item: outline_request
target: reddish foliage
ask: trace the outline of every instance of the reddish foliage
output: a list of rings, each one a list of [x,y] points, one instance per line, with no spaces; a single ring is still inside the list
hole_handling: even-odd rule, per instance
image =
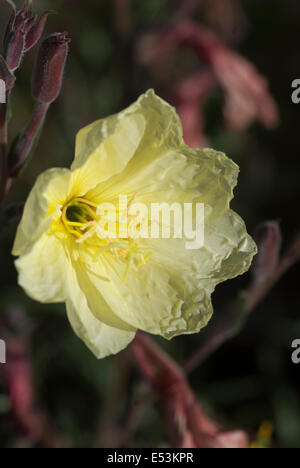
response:
[[[246,448],[248,445],[248,438],[245,432],[237,430],[227,432],[222,429],[221,426],[207,416],[198,402],[185,377],[179,366],[169,357],[148,337],[139,332],[132,346],[141,371],[144,376],[150,383],[157,393],[159,397],[163,410],[167,429],[173,446],[179,448]]]
[[[191,48],[195,51],[201,60],[209,69],[212,81],[210,86],[207,82],[207,75],[201,73],[193,75],[187,78],[183,85],[176,86],[175,93],[178,101],[178,92],[180,97],[179,110],[188,121],[184,124],[188,131],[186,139],[192,142],[203,142],[203,118],[200,111],[197,112],[197,106],[201,105],[215,87],[216,83],[221,86],[225,94],[223,113],[227,128],[231,130],[242,130],[257,121],[269,129],[277,125],[279,118],[277,106],[268,89],[268,82],[251,63],[222,43],[220,39],[212,32],[196,23],[189,21],[185,21],[157,31],[155,44],[145,41],[145,47],[141,55],[143,63],[149,65],[164,56],[171,50],[184,46]],[[205,81],[206,86],[202,88]]]
[[[208,141],[205,135],[205,130],[204,126],[205,122],[202,107],[206,99],[216,84],[215,79],[209,71],[203,71],[191,75],[181,82],[175,87],[175,102],[177,109],[182,121],[184,137],[187,144],[191,147],[203,147],[208,145]]]
[[[15,420],[25,434],[29,442],[34,444],[41,443],[44,447],[55,448],[66,446],[66,442],[58,434],[47,413],[39,404],[36,392],[30,354],[30,334],[32,325],[28,320],[22,310],[11,308],[6,320],[10,328],[14,329],[16,335],[13,337],[1,323],[1,330],[2,336],[6,336],[6,364],[0,366],[0,375],[7,389],[10,400],[12,412]]]

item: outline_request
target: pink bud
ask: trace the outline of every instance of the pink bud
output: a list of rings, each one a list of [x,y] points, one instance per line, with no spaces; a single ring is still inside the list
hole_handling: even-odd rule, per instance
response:
[[[15,19],[14,26],[15,29],[18,29],[24,22],[28,16],[28,2],[26,1],[25,0],[23,8],[17,12]]]
[[[15,10],[12,14],[4,38],[4,43],[5,57],[11,71],[15,71],[20,65],[24,54],[33,47],[34,47],[41,37],[43,33],[45,24],[50,13],[56,13],[52,11],[45,12],[38,20],[38,15],[33,15],[32,10],[29,6],[28,1],[25,0],[23,8],[16,13]]]
[[[56,99],[59,94],[61,89],[64,69],[66,60],[68,53],[70,40],[67,36],[67,33],[55,33],[47,38],[40,47],[35,69],[32,88],[34,97],[38,102],[50,104]]]
[[[10,70],[13,72],[18,69],[21,63],[23,56],[24,52],[25,40],[25,30],[22,24],[17,30],[13,30],[9,35],[7,39],[6,47],[4,52],[6,61]]]
[[[32,27],[32,21],[33,19],[31,11],[28,7],[28,2],[29,1],[25,0],[23,8],[19,11],[17,13],[14,11],[11,16],[5,35],[4,40],[4,50],[5,58],[9,68],[13,72],[19,68],[24,54],[25,40],[28,29]]]
[[[29,50],[34,47],[41,37],[43,33],[45,25],[46,22],[49,14],[54,14],[57,12],[53,11],[50,11],[46,12],[40,17],[38,21],[36,21],[37,16],[32,26],[28,31],[25,42],[25,52]]]
[[[24,23],[24,27],[26,36],[26,41],[27,39],[28,34],[33,27],[38,17],[38,15],[35,15],[27,17]]]

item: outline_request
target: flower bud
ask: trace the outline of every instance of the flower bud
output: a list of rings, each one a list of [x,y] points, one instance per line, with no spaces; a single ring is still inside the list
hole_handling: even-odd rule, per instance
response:
[[[6,61],[10,70],[13,72],[18,69],[21,63],[23,56],[24,52],[25,40],[25,31],[24,26],[22,23],[18,28],[13,30],[8,36],[4,53]]]
[[[25,52],[29,51],[30,49],[34,47],[41,37],[43,33],[45,25],[46,22],[49,14],[53,14],[57,12],[54,11],[46,11],[37,21],[37,16],[34,17],[34,21],[26,36],[25,43]]]
[[[28,2],[25,0],[23,8],[16,13],[14,24],[14,28],[16,29],[20,27],[25,22],[29,15],[31,15],[31,11],[28,11]]]
[[[38,16],[39,15],[32,15],[27,18],[24,23],[25,35],[25,42],[27,39],[28,33],[30,32],[37,20]],[[24,51],[26,51],[25,49]]]
[[[61,89],[64,69],[66,60],[68,53],[70,40],[67,36],[67,33],[55,33],[47,38],[40,47],[33,78],[32,91],[35,99],[40,102],[50,104],[58,97]]]
[[[44,30],[45,24],[50,13],[56,13],[53,11],[44,12],[38,20],[38,15],[34,15],[30,6],[28,0],[25,0],[23,8],[17,12],[14,10],[9,21],[4,38],[4,45],[5,57],[11,71],[15,71],[20,66],[23,55],[33,47],[38,42],[42,35]]]
[[[6,31],[4,38],[4,53],[6,61],[10,70],[13,72],[20,66],[25,50],[24,51],[25,44],[26,34],[33,24],[32,22],[35,20],[30,8],[28,8],[28,2],[29,1],[25,0],[23,8],[17,12],[16,12],[14,4],[10,4],[14,10],[10,18]]]

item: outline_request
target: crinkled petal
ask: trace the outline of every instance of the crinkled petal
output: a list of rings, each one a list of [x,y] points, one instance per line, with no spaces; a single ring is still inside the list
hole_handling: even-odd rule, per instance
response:
[[[130,271],[125,282],[123,281],[126,267],[110,257],[103,255],[97,263],[90,264],[87,270],[88,274],[81,286],[86,296],[91,309],[95,316],[95,308],[101,295],[114,314],[118,315],[120,319],[125,321],[133,327],[168,338],[184,333],[195,333],[206,325],[212,314],[212,307],[210,299],[209,288],[203,287],[194,298],[194,301],[188,304],[184,302],[184,297],[166,269],[160,264],[154,264],[150,262],[139,268],[138,274],[134,271]],[[109,283],[102,280],[105,274],[110,279]]]
[[[182,329],[181,333],[190,333],[197,332],[207,324],[212,312],[210,296],[218,284],[227,280],[243,274],[248,270],[257,251],[256,245],[252,238],[247,234],[244,222],[235,212],[229,210],[212,224],[206,227],[204,246],[197,250],[187,250],[185,239],[145,240],[145,245],[153,251],[150,261],[161,266],[168,278],[168,284],[172,286],[182,302],[181,316],[185,321],[186,330]]]
[[[80,132],[77,138],[76,151],[75,159],[72,165],[72,171],[78,171],[82,188],[82,193],[84,194],[100,183],[109,179],[117,174],[121,173],[135,153],[144,134],[145,128],[145,117],[141,114],[137,114],[123,115],[119,114],[108,119],[101,120],[92,125],[88,130],[83,130],[84,137]],[[106,133],[105,129],[110,126],[111,121],[115,122],[113,133],[105,138]]]
[[[161,335],[168,338],[184,333],[196,333],[207,324],[212,314],[211,295],[217,284],[245,273],[250,267],[253,257],[257,251],[256,245],[246,231],[245,224],[239,216],[230,209],[211,224],[207,224],[204,246],[197,250],[186,250],[186,239],[155,239],[143,240],[144,246],[152,250],[152,255],[145,265],[139,267],[138,271],[130,270],[125,282],[122,281],[125,269],[116,264],[114,259],[105,256],[101,257],[102,270],[111,280],[109,284],[100,284],[95,275],[88,275],[114,311],[134,326],[148,332]],[[93,268],[97,270],[97,264]]]
[[[242,219],[233,210],[229,210],[212,223],[205,223],[204,232],[204,243],[203,247],[193,250],[186,249],[187,239],[147,239],[143,240],[145,247],[152,250],[152,255],[151,260],[164,266],[170,273],[173,271],[174,276],[184,280],[187,285],[196,285],[198,281],[212,281],[215,285],[226,280],[231,279],[243,274],[248,270],[257,251],[257,247],[251,236],[247,235],[246,227]]]
[[[257,253],[257,246],[253,239],[248,235],[245,224],[241,217],[232,210],[229,210],[211,224],[207,226],[205,236],[205,243],[204,247],[211,257],[211,277],[219,283],[236,277],[245,273],[250,268],[253,258]]]
[[[139,150],[136,156],[120,176],[105,184],[100,184],[96,189],[91,191],[89,196],[97,202],[109,202],[118,203],[118,194],[127,194],[129,200],[134,196],[134,202],[150,204],[155,203],[189,202],[194,203],[198,201],[205,204],[210,217],[215,219],[228,209],[233,196],[233,190],[236,186],[239,170],[238,166],[223,153],[208,149],[191,150],[183,146],[176,149],[167,151],[159,156],[141,164],[143,157]],[[133,165],[136,158],[137,166]]]
[[[105,120],[106,125],[102,124],[108,130],[104,133],[107,137],[111,132],[115,132],[114,122],[125,120],[134,116],[144,120],[144,130],[139,141],[139,145],[136,151],[132,156],[130,160],[126,160],[127,165],[121,167],[125,169],[118,176],[108,180],[104,183],[99,183],[98,187],[90,191],[88,196],[94,198],[95,200],[102,199],[102,193],[105,188],[116,185],[118,179],[128,181],[140,171],[147,170],[146,166],[153,161],[163,156],[165,152],[174,152],[175,149],[184,145],[182,135],[182,127],[181,122],[174,108],[154,94],[154,90],[150,90],[143,95],[132,105],[116,116]],[[89,134],[84,133],[83,136],[79,134],[78,153],[77,158],[81,159],[80,155],[85,152],[80,148],[84,148]],[[134,187],[134,180],[130,187]],[[152,181],[147,179],[147,184]]]
[[[150,145],[156,149],[160,150],[166,147],[172,148],[182,144],[182,127],[180,119],[174,108],[157,96],[153,90],[149,90],[145,94],[141,95],[137,101],[124,110],[119,113],[104,119],[99,120],[81,130],[77,135],[76,140],[75,157],[72,169],[80,168],[94,152],[98,150],[102,143],[116,134],[116,141],[118,141],[118,132],[126,129],[119,123],[123,120],[127,121],[129,125],[133,122],[127,117],[131,118],[137,116],[140,118],[140,125],[143,121],[146,125],[141,134],[143,147]],[[125,135],[125,140],[132,135]],[[132,131],[130,126],[126,130]]]

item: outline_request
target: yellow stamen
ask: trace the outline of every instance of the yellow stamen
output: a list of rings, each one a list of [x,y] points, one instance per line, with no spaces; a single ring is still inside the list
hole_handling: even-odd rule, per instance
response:
[[[149,249],[138,248],[137,240],[132,238],[128,238],[112,240],[109,231],[104,235],[99,225],[101,217],[97,212],[98,206],[94,203],[81,197],[76,197],[68,202],[62,209],[61,220],[67,232],[76,238],[75,242],[79,244],[84,244],[90,248],[95,249],[95,254],[94,258],[97,262],[102,255],[110,255],[118,261],[126,262],[126,267],[123,278],[125,282],[131,269],[137,272],[137,267],[144,265],[153,252]],[[132,204],[136,196],[134,192],[129,202],[129,206]],[[116,223],[116,227],[121,227],[120,223]]]

